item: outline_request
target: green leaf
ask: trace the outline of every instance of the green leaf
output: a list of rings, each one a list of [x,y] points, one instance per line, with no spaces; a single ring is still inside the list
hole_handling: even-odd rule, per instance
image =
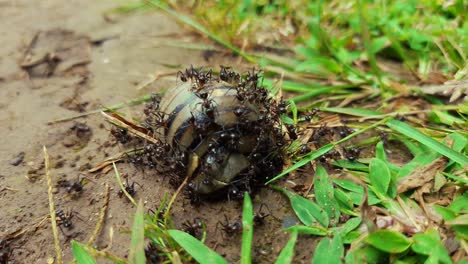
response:
[[[460,213],[464,211],[468,211],[468,192],[464,192],[463,194],[456,197],[453,201],[448,207],[452,210],[458,213]]]
[[[405,176],[409,175],[410,173],[414,171],[418,168],[421,168],[431,163],[440,156],[440,154],[436,152],[424,152],[420,154],[419,154],[415,157],[408,163],[403,166],[397,174],[396,177],[398,179]]]
[[[368,166],[364,164],[357,162],[343,159],[341,160],[334,161],[333,160],[332,165],[343,168],[351,170],[356,170],[361,171],[368,172],[369,170]]]
[[[358,227],[359,227],[362,221],[363,220],[359,217],[349,219],[342,227],[341,225],[340,229],[339,234],[343,237]]]
[[[146,258],[144,248],[145,244],[144,243],[144,209],[142,200],[140,200],[137,209],[132,229],[132,234],[131,241],[130,250],[128,258],[130,264],[142,264],[146,263]]]
[[[289,101],[290,103],[289,107],[291,112],[293,116],[294,125],[295,124],[297,124],[298,120],[298,110],[296,105],[294,101],[292,100]]]
[[[457,152],[449,148],[443,144],[427,136],[416,129],[400,121],[392,119],[386,123],[391,129],[401,133],[404,135],[413,139],[430,148],[430,149],[439,153],[460,164],[460,165],[464,166],[468,165],[468,157]]]
[[[271,186],[275,189],[281,191],[290,199],[291,205],[294,211],[301,222],[306,225],[309,226],[316,222],[320,223],[324,228],[328,227],[329,221],[327,214],[317,204],[312,201],[301,196],[284,189],[277,186]]]
[[[304,234],[320,236],[324,236],[328,234],[328,230],[320,226],[311,226],[295,225],[284,230],[292,232],[296,232],[300,234]]]
[[[455,125],[454,124],[454,123],[458,123],[463,124],[464,120],[461,119],[449,114],[447,111],[441,111],[435,110],[429,113],[429,120],[434,123],[441,124],[445,124],[449,126]]]
[[[370,52],[373,54],[375,54],[382,50],[388,44],[390,44],[388,37],[385,36],[381,37],[372,39],[370,46]]]
[[[429,229],[423,234],[415,234],[413,237],[413,243],[411,247],[413,251],[420,254],[429,256],[433,262],[428,263],[444,263],[448,264],[452,263],[451,259],[445,247],[442,243],[440,239],[439,234],[433,229]]]
[[[344,248],[342,240],[340,235],[335,235],[332,240],[328,237],[321,239],[314,252],[314,257],[313,255],[312,263],[317,264],[330,264],[341,263],[341,260],[344,255]]]
[[[361,237],[361,233],[358,231],[352,231],[343,237],[343,243],[347,244],[351,244],[352,243],[357,239]]]
[[[322,165],[318,165],[316,169],[314,184],[315,198],[318,204],[323,208],[324,208],[330,220],[330,225],[334,226],[338,223],[340,215],[339,206],[334,196],[334,191],[333,186],[329,180],[328,175],[326,171]]]
[[[371,160],[369,167],[369,172],[370,170],[369,176],[371,184],[375,189],[378,193],[378,197],[379,195],[383,196],[387,196],[387,194],[391,179],[391,175],[386,163],[379,159],[375,158]]]
[[[96,264],[96,261],[93,256],[90,255],[84,247],[84,245],[78,242],[73,240],[71,243],[72,247],[72,251],[76,261],[77,261],[78,264]]]
[[[468,138],[458,133],[453,133],[449,135],[449,138],[453,140],[453,150],[457,152],[462,153],[465,148],[467,147],[468,143]],[[466,105],[468,105],[467,103]]]
[[[375,153],[376,151],[376,158],[377,158],[384,162],[390,170],[391,172],[398,173],[400,169],[401,168],[393,164],[388,161],[386,156],[384,147],[383,142],[379,142],[378,144],[377,142]]]
[[[370,234],[365,240],[365,242],[382,251],[390,253],[399,253],[403,252],[408,249],[411,245],[411,241],[402,234],[394,231],[388,230],[379,230]]]
[[[456,217],[456,213],[452,210],[449,208],[444,207],[436,205],[434,205],[434,208],[436,212],[440,214],[445,221],[448,221],[453,219]]]
[[[357,193],[363,193],[364,189],[363,187],[350,180],[346,179],[333,179],[334,183],[346,190],[348,190]]]
[[[348,264],[375,263],[391,263],[386,255],[386,254],[373,247],[369,246],[358,248],[356,249],[348,252],[345,258],[345,263]]]
[[[353,208],[353,202],[351,198],[345,192],[338,188],[337,187],[334,191],[334,196],[338,203],[340,207],[340,208],[350,210],[354,209]]]
[[[228,262],[217,253],[206,246],[201,242],[195,238],[188,234],[179,230],[168,230],[168,232],[175,241],[182,247],[198,262],[202,264],[227,264]]]
[[[242,221],[243,225],[242,241],[241,258],[241,264],[250,264],[252,259],[252,250],[253,228],[253,209],[251,199],[248,193],[246,191],[244,196],[243,217]]]
[[[294,254],[294,247],[297,239],[298,233],[296,232],[292,232],[289,240],[285,246],[280,253],[280,254],[275,262],[275,264],[287,264],[292,263],[292,261]]]

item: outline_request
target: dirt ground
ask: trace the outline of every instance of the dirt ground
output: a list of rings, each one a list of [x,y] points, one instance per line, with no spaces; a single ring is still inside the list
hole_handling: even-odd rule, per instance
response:
[[[0,239],[10,239],[12,252],[9,263],[45,263],[55,255],[52,232],[47,216],[49,209],[42,147],[46,146],[51,157],[56,208],[74,213],[72,229],[65,229],[59,234],[66,264],[72,260],[70,239],[86,242],[93,232],[106,196],[106,183],[111,187],[109,208],[103,229],[95,244],[96,248],[105,248],[123,258],[128,254],[130,235],[126,231],[130,229],[135,208],[125,199],[118,196],[118,186],[113,172],[103,173],[89,173],[88,169],[98,164],[107,157],[123,150],[109,135],[110,128],[101,115],[96,114],[63,122],[52,121],[96,109],[104,105],[109,106],[127,101],[175,84],[175,73],[146,86],[140,85],[147,81],[150,74],[173,72],[167,65],[183,68],[192,64],[217,67],[221,64],[233,66],[232,58],[206,59],[201,52],[167,46],[161,44],[187,35],[172,18],[156,12],[134,13],[130,15],[108,14],[109,10],[119,5],[121,1],[66,1],[52,0],[35,2],[21,0],[17,1],[0,1],[0,34],[2,41],[0,48],[0,162]],[[180,228],[183,222],[198,217],[204,220],[208,228],[207,244],[226,257],[229,262],[238,263],[240,252],[240,235],[229,238],[222,236],[215,225],[226,216],[233,221],[241,216],[241,202],[204,203],[195,209],[186,197],[180,196],[171,212],[175,225]],[[290,236],[282,230],[281,226],[295,220],[287,202],[280,193],[264,189],[254,199],[254,209],[265,203],[272,215],[255,232],[255,258],[261,263],[272,263]],[[157,209],[165,193],[173,193],[174,189],[160,176],[153,172],[139,170],[128,164],[118,163],[120,174],[136,184],[136,198],[144,201],[146,209]],[[297,246],[298,262],[310,262],[314,241],[301,237]],[[81,193],[67,192],[66,188],[58,186],[62,180],[74,181],[83,178],[87,181]],[[141,117],[137,107],[121,109],[128,116]]]

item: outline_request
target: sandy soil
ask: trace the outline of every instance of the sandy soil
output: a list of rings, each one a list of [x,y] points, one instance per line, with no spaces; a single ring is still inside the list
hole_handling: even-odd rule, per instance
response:
[[[21,0],[17,1],[0,1],[0,34],[2,41],[0,48],[0,173],[0,239],[8,239],[12,253],[9,263],[44,263],[55,255],[50,222],[46,218],[49,210],[42,147],[46,146],[51,157],[53,183],[57,184],[62,180],[74,181],[80,178],[87,179],[82,193],[67,192],[66,188],[55,186],[55,207],[74,213],[73,229],[65,229],[59,234],[66,263],[72,259],[69,239],[87,242],[97,222],[106,192],[105,184],[111,186],[109,207],[104,227],[95,244],[99,248],[105,247],[122,258],[128,253],[130,235],[124,232],[130,229],[135,208],[125,199],[118,196],[118,187],[113,172],[92,174],[87,171],[109,156],[124,150],[109,135],[110,125],[98,114],[63,122],[49,123],[62,118],[127,101],[173,85],[175,81],[175,74],[140,89],[150,74],[168,72],[168,65],[180,66],[232,64],[229,58],[207,61],[201,52],[160,45],[158,43],[179,39],[186,34],[172,19],[156,12],[126,15],[106,14],[111,8],[118,6],[120,1],[66,1],[52,0],[35,2]],[[241,216],[241,204],[237,202],[205,203],[197,208],[191,206],[188,199],[180,197],[171,213],[178,228],[183,222],[198,217],[206,222],[208,229],[207,245],[215,249],[233,263],[239,262],[241,235],[224,239],[215,225],[226,216],[234,220]],[[295,220],[286,200],[277,192],[264,190],[254,198],[254,208],[266,203],[273,216],[266,218],[266,223],[255,231],[255,258],[261,263],[271,263],[290,236],[280,229],[285,219]],[[136,199],[144,200],[146,209],[157,209],[166,192],[173,193],[174,189],[161,177],[149,171],[138,170],[128,164],[120,163],[118,167],[123,176],[136,183]],[[299,255],[297,262],[309,262],[314,244],[312,239],[301,238],[297,248]],[[121,109],[128,116],[141,117],[138,107]],[[111,242],[109,235],[111,228],[114,234]]]

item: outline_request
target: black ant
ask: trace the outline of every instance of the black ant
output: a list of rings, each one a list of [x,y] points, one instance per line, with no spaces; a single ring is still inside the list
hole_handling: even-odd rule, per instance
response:
[[[311,152],[310,146],[309,148],[307,144],[303,144],[301,145],[300,146],[298,150],[299,155],[304,155],[309,153],[310,152]]]
[[[70,211],[64,212],[63,209],[57,209],[56,212],[57,220],[57,224],[61,229],[61,225],[62,226],[68,229],[72,229],[73,227],[73,225],[72,220],[74,216],[73,211]],[[62,232],[63,234],[63,229]]]
[[[65,188],[65,190],[69,193],[73,192],[74,193],[81,193],[83,190],[83,179],[75,181],[64,180],[60,180],[58,181],[56,186],[58,187]]]
[[[221,66],[221,68],[219,76],[220,80],[227,82],[235,82],[239,81],[240,77],[241,76],[237,73],[233,71],[232,71],[230,67]]]
[[[126,183],[123,184],[123,186],[126,192],[132,197],[134,197],[136,193],[135,184],[135,183],[139,185],[138,183],[134,182],[133,181],[130,185],[127,178]],[[121,198],[122,197],[124,193],[123,190],[119,190],[118,193],[119,198]]]
[[[315,108],[309,113],[308,113],[304,116],[304,120],[308,122],[310,122],[314,116],[318,115],[317,114],[320,110],[319,108]]]
[[[225,232],[224,233],[230,236],[232,236],[239,233],[242,229],[242,225],[240,220],[237,220],[231,223],[229,221],[227,215],[224,215],[225,219],[225,222],[218,221],[217,225],[216,226],[216,230],[218,227],[218,225],[221,225],[221,229]]]
[[[177,77],[178,79],[180,74],[180,77],[181,81],[186,82],[189,80],[187,79],[192,79],[198,76],[198,70],[194,69],[192,65],[190,66],[192,67],[185,69],[185,73],[181,71],[178,71],[176,79]]]
[[[259,208],[257,213],[254,214],[254,218],[253,219],[254,225],[259,226],[264,224],[265,222],[265,220],[264,219],[270,215],[269,212],[270,211],[267,205],[263,203],[262,203]],[[268,212],[269,213],[262,211],[262,208],[266,208],[266,209]]]
[[[345,158],[349,160],[350,161],[354,161],[358,159],[360,154],[360,149],[355,147],[351,147],[349,148],[344,148],[343,150]]]
[[[130,141],[131,139],[130,135],[128,134],[128,130],[124,128],[114,127],[113,127],[110,132],[112,136],[114,136],[117,141],[122,144],[124,144]]]
[[[296,140],[297,139],[297,135],[295,125],[293,124],[287,124],[285,125],[288,132],[289,137],[293,140]]]
[[[338,127],[337,129],[341,139],[342,138],[343,138],[353,133],[354,131],[353,129],[346,126],[340,126],[342,127]]]
[[[161,263],[161,257],[158,253],[158,249],[155,243],[154,242],[150,242],[145,248],[145,253],[147,264],[157,264]]]
[[[182,231],[183,231],[200,240],[202,238],[204,229],[205,229],[205,225],[204,224],[200,218],[194,218],[193,221],[188,221],[190,220],[185,221],[182,225]]]

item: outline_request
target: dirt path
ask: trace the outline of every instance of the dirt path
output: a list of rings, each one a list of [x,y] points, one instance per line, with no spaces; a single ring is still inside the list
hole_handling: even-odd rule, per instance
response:
[[[117,193],[118,187],[112,172],[105,174],[89,174],[87,170],[109,156],[123,150],[109,138],[110,127],[100,115],[93,115],[71,121],[51,124],[47,122],[99,108],[102,104],[111,105],[124,102],[174,84],[174,77],[162,79],[139,90],[150,74],[169,71],[165,65],[208,65],[199,52],[157,45],[158,42],[172,40],[168,36],[183,32],[172,19],[157,13],[138,13],[128,16],[104,13],[119,5],[119,1],[68,1],[50,0],[32,5],[29,1],[0,1],[0,35],[2,39],[0,54],[0,132],[2,138],[0,148],[0,239],[11,238],[11,263],[44,263],[55,254],[49,220],[41,222],[48,214],[47,188],[44,173],[42,146],[47,146],[53,165],[52,174],[55,184],[85,178],[86,184],[82,192],[67,191],[65,187],[55,186],[55,202],[57,207],[74,214],[72,230],[65,228],[60,235],[66,263],[72,259],[69,240],[87,241],[95,226],[106,195],[105,183],[111,186],[109,209],[103,230],[95,245],[99,248],[106,248],[124,258],[127,254],[129,235],[121,232],[130,229],[134,207]],[[202,218],[208,226],[207,244],[226,256],[229,261],[237,262],[240,252],[240,236],[230,239],[221,237],[215,225],[227,215],[232,220],[241,216],[241,205],[236,202],[203,205],[195,210],[186,199],[180,197],[172,213],[176,226],[180,227],[182,222],[198,217]],[[280,230],[281,221],[288,212],[286,203],[279,193],[264,190],[255,200],[256,208],[265,201],[273,213],[265,225],[256,232],[256,258],[261,262],[272,262],[271,256],[276,256],[289,236]],[[137,199],[143,199],[147,209],[158,207],[165,193],[174,191],[164,179],[147,171],[139,171],[127,164],[120,164],[119,169],[122,175],[137,183]],[[305,241],[297,247],[306,249],[303,254],[310,257],[311,242]],[[139,117],[136,110],[123,109],[124,113]],[[109,234],[111,229],[114,234],[111,241]],[[210,61],[215,66],[221,64]]]

